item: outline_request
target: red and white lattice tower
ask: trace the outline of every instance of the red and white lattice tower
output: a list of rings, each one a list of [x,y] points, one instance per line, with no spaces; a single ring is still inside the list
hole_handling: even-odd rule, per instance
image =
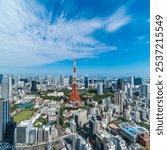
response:
[[[74,52],[74,62],[73,75],[72,90],[70,96],[68,100],[68,103],[70,103],[74,101],[76,101],[78,105],[78,106],[82,106],[81,99],[78,92],[78,88],[76,80],[76,57]]]

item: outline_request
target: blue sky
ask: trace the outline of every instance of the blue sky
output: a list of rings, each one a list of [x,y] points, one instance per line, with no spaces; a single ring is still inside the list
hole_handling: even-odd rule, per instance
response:
[[[87,74],[91,76],[102,76],[115,77],[138,76],[149,77],[149,67],[150,55],[149,51],[150,47],[150,24],[149,20],[150,16],[149,0],[77,0],[11,0],[1,0],[0,11],[0,73],[7,73],[31,75],[41,75],[48,74],[59,75],[61,74],[68,75],[72,74],[73,60],[73,53],[75,50],[77,57],[77,75],[82,75]]]

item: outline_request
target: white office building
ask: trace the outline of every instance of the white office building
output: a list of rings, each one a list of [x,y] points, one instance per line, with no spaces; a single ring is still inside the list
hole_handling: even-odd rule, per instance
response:
[[[12,79],[11,75],[5,75],[7,76],[3,76],[2,81],[2,83],[0,85],[0,98],[9,99],[11,99],[12,83]]]
[[[97,95],[102,95],[103,93],[103,83],[101,81],[99,84],[98,82],[97,89]]]
[[[81,127],[86,123],[88,119],[87,114],[87,110],[80,109],[76,111],[73,113],[73,118],[76,123],[76,125],[80,126]]]
[[[31,120],[27,120],[23,121],[17,126],[16,131],[16,143],[25,144],[26,143],[27,145],[30,141],[29,142],[30,136],[30,132],[33,128],[33,126],[31,122]],[[31,137],[34,136],[34,132],[32,132]]]

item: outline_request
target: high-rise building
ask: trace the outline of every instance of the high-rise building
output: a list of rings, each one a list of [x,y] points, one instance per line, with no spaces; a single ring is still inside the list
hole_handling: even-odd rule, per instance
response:
[[[37,139],[38,143],[42,143],[43,141],[43,129],[41,128],[39,128],[37,132]]]
[[[72,138],[72,149],[75,150],[73,149],[80,150],[92,150],[92,149],[91,145],[84,140],[80,135],[73,135]]]
[[[73,78],[71,74],[69,77],[69,84],[71,87],[73,80]]]
[[[96,135],[95,140],[95,149],[98,150],[124,150],[122,149],[115,149],[115,146],[112,140],[112,138],[108,132],[104,130],[99,130]]]
[[[4,140],[4,136],[8,122],[10,121],[10,111],[9,100],[0,99],[0,142]]]
[[[6,75],[8,76],[3,76],[2,81],[2,83],[0,85],[0,91],[1,89],[0,94],[0,98],[9,99],[11,99],[12,83],[12,79],[11,75]]]
[[[81,77],[80,80],[81,85],[84,85],[84,77]]]
[[[31,84],[31,90],[32,92],[36,92],[37,90],[37,82],[36,81],[32,81]]]
[[[140,77],[134,79],[134,85],[141,85],[142,83],[142,78],[138,78]]]
[[[3,75],[1,73],[0,76],[0,84],[2,84]]]
[[[29,135],[29,144],[32,144],[36,143],[37,139],[37,129],[36,128],[32,128],[31,130],[30,128]]]
[[[9,88],[8,86],[9,90],[8,88],[9,92],[9,97],[8,95],[9,99],[11,99],[12,93],[12,76],[10,75],[8,75],[8,82]]]
[[[115,150],[128,150],[128,148],[127,148],[125,140],[124,141],[120,135],[116,135],[115,137],[114,135],[113,141],[115,145]]]
[[[118,79],[117,82],[117,89],[120,90],[124,91],[124,89],[125,83],[123,79]]]
[[[0,84],[0,97],[2,100],[2,84]]]
[[[145,121],[146,119],[146,110],[141,109],[140,112],[140,117],[141,121]]]
[[[63,75],[60,75],[60,84],[63,85],[63,77],[64,79]]]
[[[131,98],[133,94],[133,91],[131,87],[128,87],[127,90],[127,98]]]
[[[48,84],[51,85],[52,83],[52,76],[50,75],[47,76]],[[38,79],[39,81],[39,78]]]
[[[104,146],[104,150],[115,150],[115,146],[111,140],[107,139],[106,141],[105,139],[106,143],[104,143],[103,148]]]
[[[20,76],[17,76],[16,83],[19,84],[20,80]]]
[[[98,82],[97,89],[97,95],[102,95],[103,93],[103,83],[101,81],[99,84]]]
[[[24,82],[24,84],[28,83],[28,79],[21,78],[21,79],[19,80]]]
[[[79,109],[73,113],[73,118],[77,126],[82,127],[83,127],[83,126],[87,121],[87,110]]]
[[[55,141],[58,136],[58,130],[54,127],[56,126],[52,126],[51,129],[51,140],[54,141]]]
[[[50,137],[50,126],[45,126],[43,127],[44,133],[44,140],[45,142],[49,142],[50,140],[49,135]]]
[[[97,132],[98,130],[99,132],[100,126],[100,121],[98,121],[96,117],[93,115],[89,120],[89,131],[91,138],[95,138],[95,136]]]
[[[108,110],[111,103],[111,98],[109,97],[102,99],[102,103],[104,104],[104,108],[107,110]]]
[[[13,148],[15,145],[15,137],[14,139],[15,135],[16,122],[12,121],[9,121],[7,124],[5,133],[4,138],[4,142],[9,143]]]
[[[134,86],[134,77],[129,77],[128,79],[128,83],[132,86]]]
[[[76,132],[76,123],[73,118],[72,120],[71,118],[70,123],[70,128],[72,132]]]
[[[126,121],[127,120],[131,119],[130,118],[130,110],[129,109],[125,109],[124,113]]]
[[[69,78],[68,77],[64,77],[63,80],[63,84],[64,86],[68,86],[69,84]]]
[[[84,87],[87,88],[89,87],[89,80],[88,75],[85,75],[84,78]]]
[[[144,98],[149,98],[150,96],[150,85],[148,84],[141,84],[140,87],[141,96]]]
[[[12,85],[16,84],[15,83],[15,79],[12,78]]]
[[[134,119],[136,122],[140,122],[140,115],[139,111],[135,111],[134,114]]]
[[[118,107],[119,105],[119,113],[122,114],[123,114],[123,103],[125,99],[125,93],[123,91],[119,91],[115,93],[115,103]]]
[[[72,90],[70,96],[68,100],[69,103],[73,102],[77,102],[78,106],[82,106],[81,99],[78,92],[78,87],[76,79],[76,57],[74,53],[74,64],[73,73],[73,77]]]
[[[30,137],[29,133],[30,131],[33,127],[32,122],[30,120],[26,120],[24,121],[23,121],[17,126],[16,131],[16,143],[20,143],[24,144],[27,143],[28,145],[29,141],[29,137]]]

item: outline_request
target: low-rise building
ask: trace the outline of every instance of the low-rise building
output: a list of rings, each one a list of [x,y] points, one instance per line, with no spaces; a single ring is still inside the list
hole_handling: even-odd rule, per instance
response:
[[[138,139],[138,135],[146,132],[148,133],[150,132],[146,129],[135,124],[135,123],[124,122],[120,124],[119,123],[120,130],[120,134],[130,142],[132,143],[136,143]]]

